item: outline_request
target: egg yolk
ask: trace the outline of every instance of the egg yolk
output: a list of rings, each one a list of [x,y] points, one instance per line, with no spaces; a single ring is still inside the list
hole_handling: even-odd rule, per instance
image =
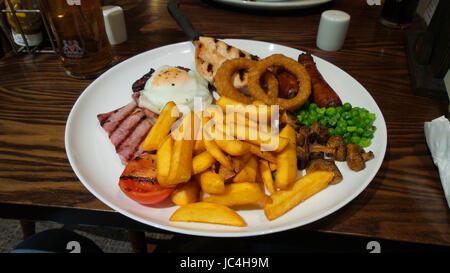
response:
[[[152,83],[152,86],[156,87],[169,86],[182,86],[186,83],[188,82],[189,78],[188,73],[185,71],[181,69],[171,67],[161,71],[158,75],[156,75]]]

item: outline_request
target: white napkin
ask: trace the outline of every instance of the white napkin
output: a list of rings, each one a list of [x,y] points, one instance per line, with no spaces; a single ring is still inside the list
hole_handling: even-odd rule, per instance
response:
[[[424,130],[427,143],[432,155],[433,160],[435,165],[438,167],[439,173],[443,187],[444,193],[446,197],[449,208],[450,208],[450,123],[448,119],[443,116],[435,119],[430,122],[425,122],[424,126]]]

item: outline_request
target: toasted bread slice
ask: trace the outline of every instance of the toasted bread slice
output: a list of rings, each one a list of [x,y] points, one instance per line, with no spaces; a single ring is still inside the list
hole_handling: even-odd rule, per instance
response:
[[[259,58],[245,51],[229,45],[222,41],[214,38],[201,36],[198,40],[194,41],[196,49],[195,55],[196,69],[203,77],[211,83],[213,83],[216,72],[224,61],[235,58],[242,57],[255,60],[259,60]],[[245,88],[247,86],[248,74],[245,70],[233,75],[233,82],[235,87],[239,89]]]

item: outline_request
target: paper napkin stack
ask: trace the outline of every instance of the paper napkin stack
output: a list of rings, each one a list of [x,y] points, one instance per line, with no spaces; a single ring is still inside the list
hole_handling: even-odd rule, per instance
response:
[[[450,123],[448,119],[443,116],[440,117],[429,122],[425,122],[424,126],[424,130],[428,146],[431,152],[434,163],[438,168],[441,181],[447,202],[450,209]]]

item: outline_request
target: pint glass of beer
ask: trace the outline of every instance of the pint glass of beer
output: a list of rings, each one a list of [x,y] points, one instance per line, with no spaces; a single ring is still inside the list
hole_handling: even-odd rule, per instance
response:
[[[57,43],[58,53],[64,67],[68,75],[81,79],[94,78],[104,71],[113,59],[112,50],[106,34],[101,5],[101,0],[41,0],[41,5],[48,19]]]
[[[384,25],[388,27],[395,28],[400,28],[404,29],[410,26],[412,22],[413,18],[419,2],[419,0],[386,0],[384,3],[381,15],[380,22]]]

